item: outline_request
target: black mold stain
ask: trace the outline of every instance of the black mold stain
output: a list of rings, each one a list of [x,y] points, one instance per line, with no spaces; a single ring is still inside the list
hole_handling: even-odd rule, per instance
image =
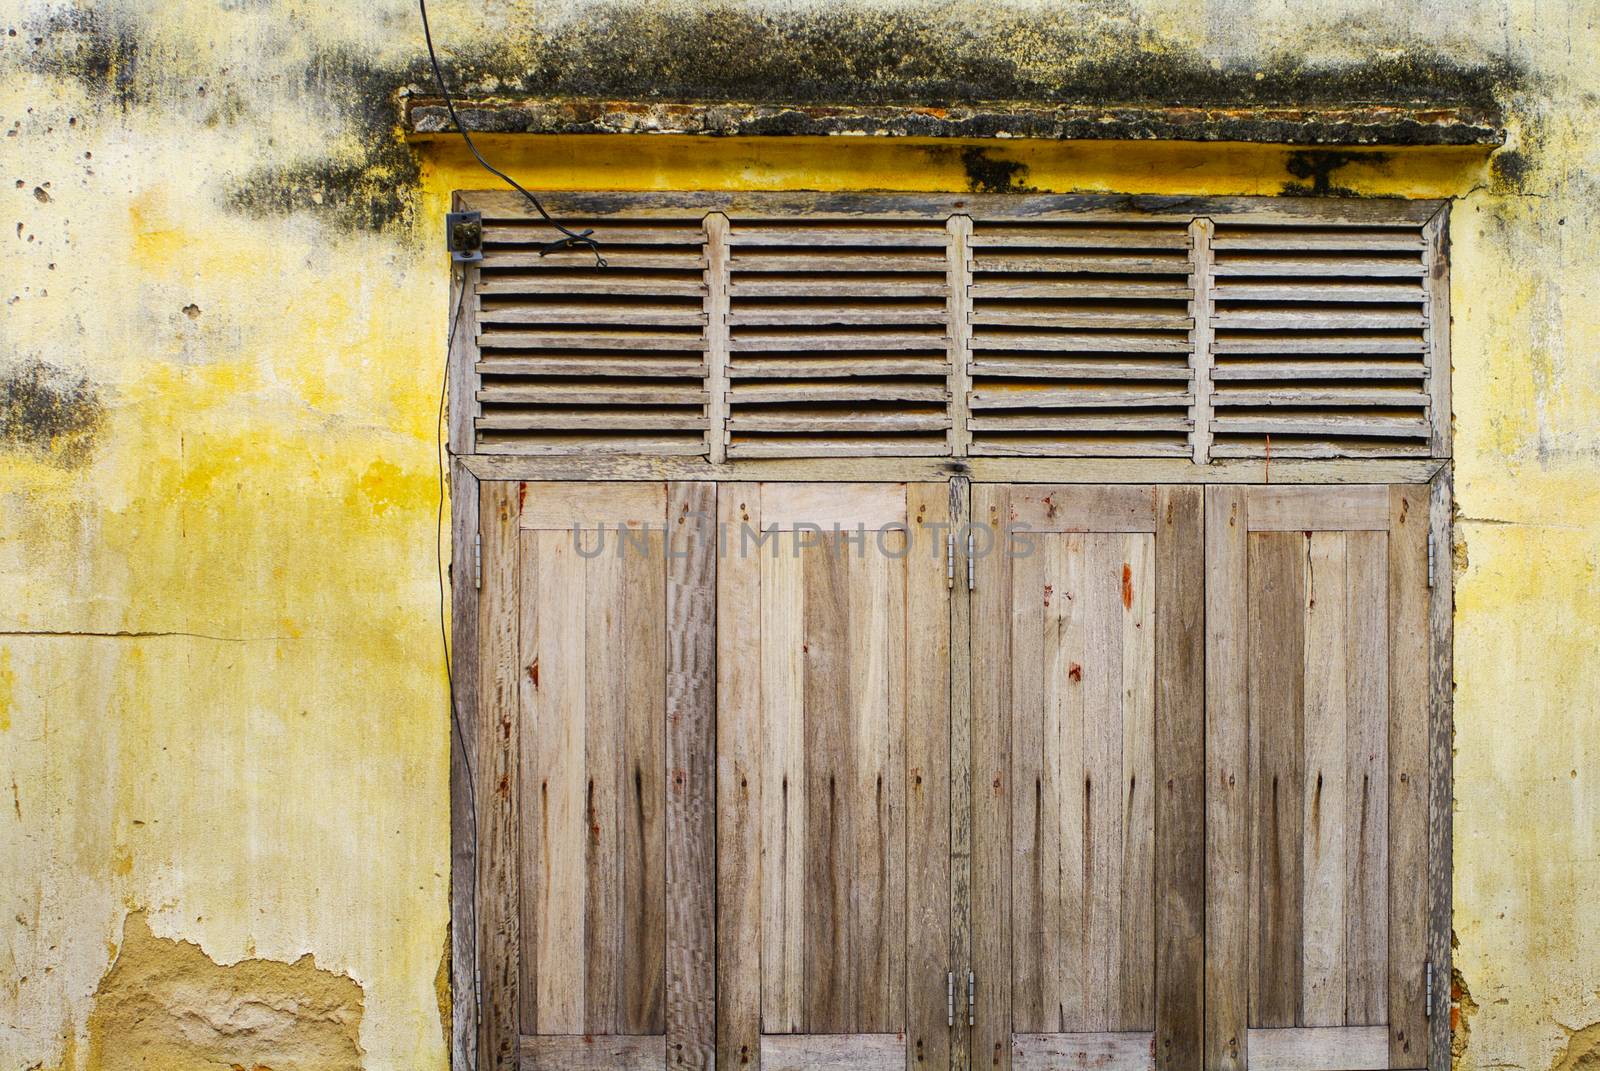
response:
[[[1519,149],[1508,149],[1497,153],[1490,159],[1490,170],[1491,188],[1493,192],[1500,195],[1525,192],[1525,183],[1533,167],[1533,162],[1528,154]]]
[[[46,10],[38,19],[23,26],[18,37],[9,39],[15,46],[25,50],[24,66],[34,71],[77,81],[95,94],[107,97],[123,108],[148,102],[152,97],[142,77],[140,35],[131,19],[116,11],[90,7],[60,6]]]
[[[1284,183],[1281,193],[1291,196],[1331,196],[1348,197],[1359,196],[1355,190],[1333,184],[1332,178],[1335,171],[1353,163],[1381,166],[1388,162],[1389,154],[1378,152],[1351,153],[1325,150],[1305,150],[1291,152],[1285,168],[1293,177],[1303,181]]]
[[[87,377],[32,357],[0,371],[0,443],[8,448],[42,454],[66,468],[78,467],[87,461],[105,417],[105,407],[98,388]]]
[[[1027,164],[998,158],[983,148],[970,146],[961,152],[961,162],[967,177],[969,191],[980,193],[1031,192],[1032,188],[1022,184],[1022,179],[1026,177],[1028,170]]]

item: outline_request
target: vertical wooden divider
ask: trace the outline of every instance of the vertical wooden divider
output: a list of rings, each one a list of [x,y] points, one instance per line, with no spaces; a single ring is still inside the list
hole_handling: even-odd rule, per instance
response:
[[[1156,520],[1156,693],[1154,753],[1156,769],[1155,856],[1155,1023],[1157,1067],[1164,1071],[1197,1068],[1202,1061],[1203,1039],[1205,908],[1205,761],[1203,749],[1195,744],[1205,737],[1205,553],[1202,488],[1165,485],[1158,489]]]
[[[970,320],[971,306],[970,287],[971,281],[970,242],[974,222],[968,215],[952,215],[947,221],[949,243],[947,247],[948,269],[947,273],[948,359],[950,368],[948,376],[948,410],[951,421],[949,439],[951,456],[966,457],[970,446],[969,412],[969,393],[971,388],[970,349],[971,331]]]
[[[972,815],[971,754],[972,705],[971,670],[971,599],[967,584],[952,576],[949,591],[950,652],[950,858],[950,933],[948,971],[954,974],[956,1013],[951,1041],[950,1066],[954,1071],[972,1066],[971,1036],[964,1013],[965,970],[972,961],[971,885],[971,819]],[[972,489],[969,479],[955,476],[948,485],[950,533],[959,533],[971,520]]]
[[[460,460],[452,460],[450,471],[452,526],[449,564],[452,605],[449,654],[451,691],[449,698],[451,857],[450,888],[451,916],[450,937],[452,1002],[450,1043],[452,1071],[470,1071],[477,1066],[476,936],[476,824],[471,808],[475,786],[470,779],[475,772],[478,740],[473,728],[478,724],[478,590],[474,582],[475,538],[478,532],[479,482]]]
[[[1450,206],[1447,201],[1423,227],[1426,250],[1427,330],[1428,387],[1430,405],[1431,451],[1434,458],[1447,458],[1451,456],[1452,425],[1450,325],[1451,321],[1449,257],[1449,228]]]
[[[728,321],[730,276],[729,219],[723,213],[710,213],[705,218],[707,262],[705,307],[707,315],[707,433],[708,460],[715,465],[727,460],[730,336]]]
[[[517,865],[521,843],[518,825],[519,734],[518,557],[520,483],[496,481],[480,484],[479,511],[482,564],[482,596],[479,600],[479,710],[475,725],[475,791],[478,833],[477,854],[477,943],[483,1007],[479,1030],[478,1067],[483,1071],[511,1071],[516,1065],[519,1024],[520,877]]]
[[[1246,488],[1234,486],[1208,486],[1205,490],[1206,709],[1205,958],[1205,1068],[1209,1071],[1243,1071],[1246,1065],[1250,916],[1249,809],[1251,796],[1246,662],[1237,646],[1248,634],[1247,554],[1248,538]]]
[[[1010,916],[1011,793],[1010,744],[1011,721],[1009,621],[1012,586],[1010,557],[993,552],[975,564],[976,588],[971,597],[971,663],[990,668],[974,676],[970,717],[971,749],[971,881],[968,908],[971,931],[971,965],[979,981],[975,995],[975,1023],[970,1031],[970,1067],[1006,1071],[1010,1066],[1011,947]],[[980,485],[973,497],[973,524],[989,525],[999,539],[1010,519],[1009,490],[1002,486]],[[957,589],[964,587],[958,568]]]
[[[1192,373],[1191,389],[1194,402],[1190,412],[1192,423],[1190,439],[1195,464],[1209,464],[1212,439],[1212,409],[1213,327],[1214,305],[1211,294],[1213,278],[1213,260],[1212,241],[1215,223],[1207,218],[1196,218],[1189,226],[1191,245],[1190,254],[1192,273],[1189,278],[1193,293],[1190,308],[1194,323],[1191,333],[1190,365]]]
[[[667,523],[666,733],[667,781],[666,831],[667,933],[665,1015],[667,1063],[672,1068],[707,1069],[715,1064],[715,1003],[716,791],[715,778],[717,510],[717,484],[706,482],[669,483]]]
[[[1430,787],[1428,884],[1430,892],[1427,954],[1434,973],[1434,997],[1427,1067],[1432,1071],[1449,1071],[1451,1064],[1450,988],[1452,984],[1451,926],[1452,916],[1453,685],[1453,615],[1454,611],[1453,560],[1453,475],[1448,465],[1433,480],[1430,497],[1430,529],[1433,539],[1434,563],[1430,601],[1430,690],[1429,783]]]

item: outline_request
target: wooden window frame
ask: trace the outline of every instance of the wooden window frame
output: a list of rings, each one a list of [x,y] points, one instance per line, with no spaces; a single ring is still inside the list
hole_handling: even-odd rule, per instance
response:
[[[450,763],[451,892],[450,962],[452,998],[449,1041],[452,1069],[478,1071],[483,1022],[495,1015],[497,993],[479,953],[475,889],[480,861],[466,770],[477,769],[479,588],[474,584],[480,488],[483,482],[665,480],[692,481],[949,482],[953,523],[966,522],[972,484],[1415,484],[1428,486],[1430,527],[1428,793],[1428,963],[1432,972],[1429,1071],[1447,1071],[1450,1051],[1449,1015],[1453,761],[1453,468],[1450,437],[1448,202],[1231,198],[768,194],[556,194],[547,203],[558,214],[656,204],[723,212],[754,204],[808,206],[838,212],[871,198],[875,212],[945,210],[955,215],[985,213],[1024,218],[1046,205],[1054,212],[1122,211],[1132,218],[1194,218],[1224,212],[1359,223],[1383,217],[1399,204],[1426,226],[1433,247],[1430,356],[1439,372],[1429,380],[1435,423],[1431,458],[1215,459],[1201,465],[1188,458],[924,457],[743,458],[604,454],[537,456],[474,453],[472,427],[476,322],[464,297],[465,273],[452,273],[449,307],[454,328],[448,360],[452,591],[450,661],[453,675]],[[971,807],[971,660],[966,644],[951,644],[951,805],[953,814]],[[968,892],[970,824],[952,821],[952,905]],[[970,915],[952,910],[951,962],[970,962]],[[971,634],[971,599],[958,583],[950,601],[951,637]],[[970,1066],[970,1033],[959,1019],[952,1037],[951,1068]],[[509,195],[456,194],[458,209]]]

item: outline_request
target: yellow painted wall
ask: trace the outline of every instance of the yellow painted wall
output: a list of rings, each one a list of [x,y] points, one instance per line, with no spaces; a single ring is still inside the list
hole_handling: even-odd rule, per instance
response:
[[[452,142],[420,139],[413,152],[380,127],[419,44],[409,2],[8,1],[0,17],[0,119],[6,253],[0,291],[0,821],[0,1068],[215,1067],[253,1059],[273,1067],[443,1068],[446,1060],[438,983],[447,927],[447,727],[434,560],[437,493],[433,440],[446,311],[439,219],[451,189],[491,185]],[[1503,63],[1513,155],[1493,165],[1474,152],[1405,151],[1340,169],[1339,182],[1365,194],[1460,197],[1452,223],[1458,525],[1456,894],[1466,1068],[1580,1069],[1600,1055],[1600,363],[1600,201],[1593,130],[1600,113],[1600,10],[1589,2],[1323,2],[1312,12],[1285,0],[1061,4],[1061,12],[1135,51],[1185,50],[1224,63],[1355,60],[1422,47]],[[969,178],[951,147],[906,140],[486,138],[486,149],[532,187],[965,189]],[[993,143],[983,146],[1040,190],[1273,194],[1288,180],[1281,148]],[[434,16],[456,47],[487,49],[528,22],[584,18],[584,3],[439,0]],[[223,1029],[265,998],[274,1008],[241,1040]],[[943,5],[953,35],[996,5]],[[1008,39],[1010,62],[1065,62]]]

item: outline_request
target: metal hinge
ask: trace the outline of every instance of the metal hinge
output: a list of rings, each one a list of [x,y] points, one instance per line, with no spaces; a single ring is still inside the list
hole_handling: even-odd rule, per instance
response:
[[[953,588],[955,567],[955,538],[953,533],[947,533],[947,588]]]
[[[974,590],[975,583],[974,548],[974,537],[970,531],[967,536],[966,549],[967,583],[969,591]]]
[[[947,973],[947,1025],[953,1027],[955,1024],[954,1014],[955,1000],[954,993],[955,977],[954,972]]]
[[[481,589],[482,567],[481,533],[476,533],[474,539],[474,589]]]
[[[968,1004],[967,1025],[970,1027],[975,1025],[975,973],[969,970],[968,975]]]
[[[1431,962],[1425,962],[1425,998],[1424,1009],[1426,1017],[1431,1018],[1433,1014],[1434,998],[1433,967]]]
[[[1436,552],[1434,535],[1430,532],[1428,536],[1427,551],[1427,584],[1430,589],[1434,587],[1435,579]]]

